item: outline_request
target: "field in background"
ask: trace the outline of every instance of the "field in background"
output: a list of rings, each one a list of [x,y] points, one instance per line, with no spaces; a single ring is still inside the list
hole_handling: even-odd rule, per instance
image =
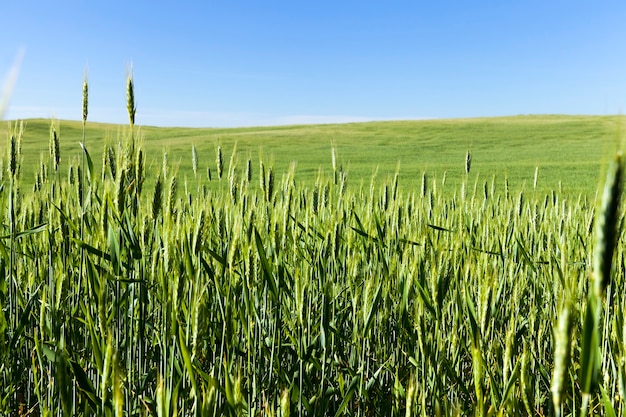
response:
[[[316,125],[223,129],[168,128],[142,127],[141,134],[147,158],[148,173],[162,165],[163,152],[167,152],[170,163],[179,166],[181,178],[192,178],[191,146],[195,146],[198,156],[198,170],[206,176],[209,168],[215,175],[217,146],[221,147],[226,158],[230,158],[235,143],[237,148],[237,159],[242,167],[249,158],[256,168],[260,159],[273,166],[277,175],[286,173],[291,163],[296,162],[295,179],[308,187],[314,183],[320,170],[327,174],[332,171],[331,147],[337,150],[337,163],[348,173],[351,186],[369,186],[374,175],[379,180],[387,180],[399,171],[400,189],[407,190],[420,188],[423,172],[440,183],[446,177],[446,190],[455,190],[464,176],[464,159],[468,149],[472,155],[471,183],[495,182],[500,187],[507,177],[512,190],[532,190],[536,166],[539,167],[537,189],[541,193],[560,188],[565,194],[575,196],[582,194],[592,197],[599,184],[604,159],[619,147],[618,138],[626,119],[616,116],[518,116],[497,118],[382,122],[329,125]],[[23,144],[24,164],[23,181],[33,181],[40,156],[48,152],[50,120],[27,120]],[[127,127],[105,124],[87,123],[86,144],[97,168],[101,163],[101,157],[105,144],[116,146]],[[56,121],[61,140],[61,172],[67,172],[67,164],[78,165],[82,130],[80,122]],[[7,125],[0,126],[0,137],[6,137]],[[155,180],[148,175],[148,184]]]

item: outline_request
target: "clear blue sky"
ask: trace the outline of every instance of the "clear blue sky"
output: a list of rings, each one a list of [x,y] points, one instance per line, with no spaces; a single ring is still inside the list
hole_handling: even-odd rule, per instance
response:
[[[1,3],[0,76],[3,81],[22,47],[25,53],[5,118],[50,117],[79,120],[81,116],[81,91],[83,75],[88,66],[90,121],[126,123],[125,78],[131,64],[136,82],[137,124],[172,126],[237,126],[394,119],[466,117],[553,113],[566,114],[622,114],[626,96],[626,1],[531,0],[525,1],[285,1],[90,1],[42,1],[20,0]]]

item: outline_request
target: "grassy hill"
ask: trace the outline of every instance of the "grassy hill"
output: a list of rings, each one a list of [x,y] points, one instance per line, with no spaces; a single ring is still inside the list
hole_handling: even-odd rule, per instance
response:
[[[258,170],[260,158],[268,166],[272,166],[278,178],[295,162],[295,180],[307,184],[313,184],[321,171],[323,175],[332,175],[331,153],[334,146],[338,165],[348,172],[349,186],[369,186],[373,177],[384,180],[398,172],[401,190],[420,188],[423,173],[440,188],[453,190],[465,175],[464,166],[466,152],[470,150],[472,157],[470,182],[480,187],[495,180],[496,187],[503,186],[506,177],[512,189],[532,190],[535,172],[538,166],[538,191],[543,192],[561,187],[563,193],[593,195],[600,179],[604,158],[620,146],[625,118],[618,116],[578,116],[544,115],[489,118],[379,122],[345,124],[216,129],[206,128],[164,128],[144,126],[137,128],[147,156],[148,171],[158,172],[166,151],[170,163],[178,164],[181,177],[193,178],[191,148],[195,145],[198,156],[198,170],[206,179],[209,168],[215,185],[216,149],[221,146],[227,165],[236,144],[235,162],[242,171],[250,158],[253,169]],[[33,179],[41,157],[48,154],[50,120],[32,119],[24,122],[22,179],[28,182]],[[129,127],[87,122],[86,143],[97,169],[101,166],[102,154],[105,145],[115,145],[128,133]],[[78,165],[82,127],[80,122],[55,121],[61,140],[61,172],[67,172],[69,164]],[[9,129],[6,123],[0,129],[0,135],[8,139]],[[0,152],[7,157],[7,141],[1,141]]]

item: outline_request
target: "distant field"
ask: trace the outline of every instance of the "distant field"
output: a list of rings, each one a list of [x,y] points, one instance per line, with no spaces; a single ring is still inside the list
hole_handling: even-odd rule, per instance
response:
[[[481,187],[495,178],[497,187],[502,186],[506,177],[512,189],[532,190],[535,172],[538,166],[538,192],[559,189],[560,182],[563,193],[576,196],[582,194],[593,196],[598,185],[606,156],[613,153],[619,144],[626,119],[618,116],[554,116],[550,115],[445,120],[376,122],[332,125],[316,125],[221,129],[140,127],[149,170],[161,166],[164,150],[170,163],[179,164],[181,178],[192,177],[191,147],[195,145],[198,155],[198,170],[206,177],[208,168],[215,174],[216,149],[220,145],[227,165],[235,143],[237,168],[243,170],[249,158],[254,169],[258,169],[260,159],[273,168],[279,179],[292,162],[296,163],[295,180],[306,185],[314,183],[320,171],[326,175],[332,174],[331,149],[336,148],[337,164],[348,172],[349,187],[369,185],[374,175],[381,181],[391,177],[399,169],[400,189],[409,191],[421,185],[422,175],[426,171],[430,184],[435,179],[440,190],[445,172],[446,182],[444,190],[454,190],[464,175],[464,160],[468,149],[472,156],[470,183]],[[23,181],[32,181],[41,156],[47,154],[50,120],[27,120],[23,144]],[[116,144],[128,127],[87,122],[86,144],[98,169],[105,144]],[[60,135],[62,172],[67,172],[68,163],[76,165],[80,154],[81,122],[56,121]],[[0,150],[6,155],[6,142],[2,140]],[[8,137],[6,123],[0,129]],[[147,178],[149,184],[155,179]]]
[[[49,152],[49,120],[28,120],[20,151],[15,140],[0,148],[0,345],[0,411],[70,416],[305,415],[365,416],[381,410],[390,415],[467,416],[575,415],[578,409],[602,415],[626,415],[623,382],[626,264],[623,227],[623,157],[617,157],[624,118],[533,116],[523,117],[236,129],[191,129],[139,128],[143,149],[137,148],[129,127],[89,123],[85,140],[94,164],[80,160],[81,123],[59,122],[62,167]],[[217,148],[222,149],[223,177],[217,180]],[[332,148],[348,177],[333,170]],[[464,171],[467,151],[473,156],[469,175]],[[106,170],[101,176],[102,152],[107,146]],[[197,150],[197,166],[192,163],[192,146]],[[593,197],[604,188],[601,204]]]

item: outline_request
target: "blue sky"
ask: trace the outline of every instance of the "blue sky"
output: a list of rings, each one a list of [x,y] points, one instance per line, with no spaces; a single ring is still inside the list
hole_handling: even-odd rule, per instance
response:
[[[563,114],[622,114],[626,96],[626,1],[448,1],[225,1],[179,2],[115,1],[20,1],[3,2],[0,8],[3,17],[0,54],[0,78],[5,79],[21,49],[24,54],[5,118],[51,117],[80,120],[83,73],[87,67],[90,90],[89,121],[126,123],[125,78],[132,65],[136,82],[137,124],[171,126],[242,126],[399,119],[444,118],[556,113]]]

